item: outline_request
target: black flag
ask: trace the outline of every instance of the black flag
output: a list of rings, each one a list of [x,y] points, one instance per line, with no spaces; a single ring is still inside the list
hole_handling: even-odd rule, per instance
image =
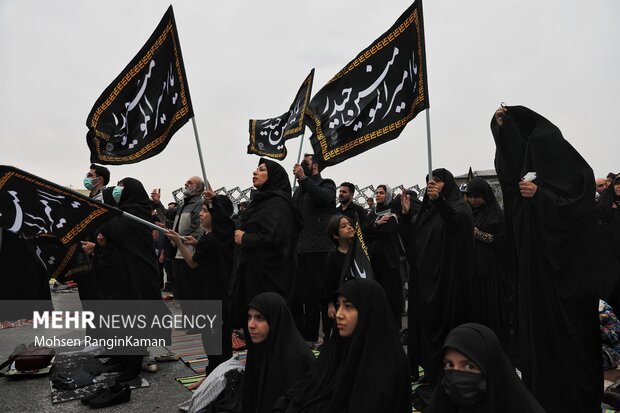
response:
[[[361,228],[358,222],[355,225],[356,235],[350,245],[346,255],[341,276],[341,284],[349,278],[359,278],[374,279],[374,275],[368,254],[367,247],[364,241]]]
[[[313,132],[311,140],[315,155],[323,166],[334,165],[383,143],[396,138],[407,124],[421,111],[429,107],[427,86],[422,6],[421,0],[417,0],[407,9],[390,29],[359,54],[327,83],[312,99],[307,113],[308,125]]]
[[[42,234],[53,234],[59,242],[66,245],[80,240],[84,236],[91,233],[103,223],[114,216],[120,215],[122,211],[105,205],[80,194],[11,166],[0,165],[0,227],[29,238]]]
[[[314,69],[312,69],[300,88],[289,110],[279,117],[262,120],[257,120],[251,119],[249,123],[250,142],[247,149],[247,154],[255,154],[281,160],[285,158],[287,154],[285,143],[286,140],[291,139],[303,134],[304,128],[304,115],[309,104],[314,74]]]
[[[139,52],[126,67],[98,98],[87,119],[87,142],[91,152],[91,162],[112,165],[135,163],[156,155],[164,149],[176,131],[182,127],[193,115],[188,86],[172,6],[170,6],[154,32]]]

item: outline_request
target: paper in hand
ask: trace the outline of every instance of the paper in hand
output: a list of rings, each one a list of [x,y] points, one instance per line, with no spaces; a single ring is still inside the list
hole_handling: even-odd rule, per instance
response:
[[[537,178],[536,173],[537,172],[528,172],[522,179],[523,181],[530,182]]]

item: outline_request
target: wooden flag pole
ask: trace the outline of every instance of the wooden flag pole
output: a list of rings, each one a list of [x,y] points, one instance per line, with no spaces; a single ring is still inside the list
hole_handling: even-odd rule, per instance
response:
[[[433,178],[432,171],[433,173],[432,164],[432,160],[431,141],[430,120],[430,108],[426,108],[426,116],[427,138],[427,142],[428,162],[428,166],[429,174],[428,172],[429,180]]]
[[[304,137],[304,134],[302,133],[301,137],[300,144],[297,161],[296,163],[299,164],[301,160]],[[294,176],[293,179],[293,184],[292,191],[294,192],[296,188],[297,182],[297,178],[296,180]]]
[[[196,141],[199,158],[201,166],[202,174],[205,186],[205,189],[209,187],[209,183],[206,174],[201,148],[195,119],[195,116],[192,117],[192,122]]]

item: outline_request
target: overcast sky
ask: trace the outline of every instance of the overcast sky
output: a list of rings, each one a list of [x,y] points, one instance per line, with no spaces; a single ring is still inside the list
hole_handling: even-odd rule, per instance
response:
[[[424,6],[433,167],[445,167],[457,175],[472,169],[493,169],[494,145],[488,122],[500,103],[527,106],[551,120],[592,166],[597,177],[620,171],[620,140],[616,123],[618,118],[620,50],[620,0],[596,0],[589,2],[546,0],[495,1],[425,0]],[[332,76],[390,26],[411,3],[403,0],[315,0],[311,2],[286,0],[186,0],[173,3],[195,116],[205,159],[207,176],[214,187],[248,187],[259,157],[246,154],[249,119],[275,117],[286,111],[305,76],[316,67],[313,92],[317,92]],[[0,164],[12,165],[61,184],[80,188],[89,163],[85,121],[96,99],[142,47],[166,11],[170,1],[144,0],[68,1],[0,0],[0,80]],[[383,184],[422,184],[428,167],[424,111],[406,127],[399,138],[324,171],[323,175],[339,182],[349,180],[361,186]],[[139,178],[148,190],[160,186],[164,201],[191,176],[201,174],[191,121],[177,132],[164,152],[139,164],[110,167],[113,182],[127,176]],[[282,163],[289,172],[296,161],[300,139],[287,142],[288,156]],[[304,150],[311,150],[307,129]]]

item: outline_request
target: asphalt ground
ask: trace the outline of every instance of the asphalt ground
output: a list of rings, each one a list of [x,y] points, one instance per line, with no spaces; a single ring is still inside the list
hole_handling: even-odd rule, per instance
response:
[[[192,370],[180,361],[159,363],[157,373],[142,372],[141,375],[149,381],[150,387],[133,390],[130,402],[95,410],[102,412],[179,412],[177,405],[191,397],[191,393],[175,380],[176,377],[195,375]],[[83,405],[79,399],[55,404],[51,403],[50,374],[40,376],[33,376],[25,378],[0,377],[0,413],[11,412],[45,412],[64,413],[93,411],[90,407]],[[18,344],[32,342],[32,326],[22,326],[14,328],[0,329],[0,362],[6,360]],[[78,291],[60,293],[52,293],[52,301],[56,310],[81,310]],[[167,353],[163,347],[149,348],[153,356]],[[169,305],[173,311],[178,311],[173,300]]]

